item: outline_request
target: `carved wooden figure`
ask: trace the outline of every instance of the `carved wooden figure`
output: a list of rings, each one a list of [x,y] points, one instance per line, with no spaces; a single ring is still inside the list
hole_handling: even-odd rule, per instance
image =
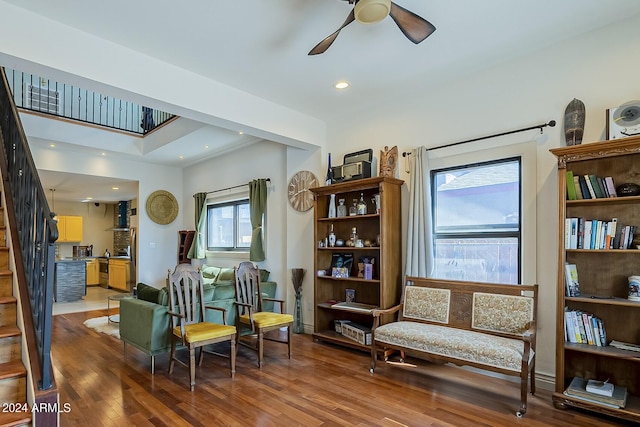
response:
[[[395,178],[396,174],[396,169],[398,154],[398,150],[397,145],[390,149],[386,145],[383,151],[380,152],[380,176],[385,177],[390,177]]]

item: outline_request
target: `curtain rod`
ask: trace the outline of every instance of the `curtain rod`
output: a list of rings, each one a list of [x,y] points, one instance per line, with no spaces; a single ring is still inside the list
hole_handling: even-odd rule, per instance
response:
[[[505,132],[481,137],[444,145],[428,148],[425,150],[428,151],[450,147],[472,142],[511,134],[531,130],[536,129],[540,129],[541,134],[544,127],[555,127],[556,123],[556,120],[552,120],[547,123],[520,129]],[[403,152],[401,156],[406,157],[412,153],[409,152]]]
[[[225,191],[233,189],[238,188],[249,185],[247,184],[242,184],[234,186],[233,186],[221,189],[209,191],[205,193],[208,194],[224,191]],[[264,179],[268,182],[270,182],[270,178],[268,178]],[[195,198],[195,193],[194,196]]]

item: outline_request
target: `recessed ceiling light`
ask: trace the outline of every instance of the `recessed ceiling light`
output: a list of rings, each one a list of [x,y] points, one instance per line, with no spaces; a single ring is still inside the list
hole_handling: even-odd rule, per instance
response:
[[[337,89],[345,89],[349,87],[349,83],[346,81],[339,81],[333,86]]]
[[[209,145],[205,145],[204,149],[205,147],[205,149],[209,149]]]
[[[104,152],[101,153],[102,156],[106,156],[106,153]]]
[[[245,133],[242,131],[238,131],[239,136],[240,135],[243,135]]]
[[[179,159],[184,159],[184,157],[185,156],[181,155],[180,154]]]
[[[50,147],[54,148],[55,146],[55,144],[49,144]]]
[[[119,187],[112,187],[112,190],[119,190]]]
[[[86,197],[86,200],[93,200],[93,197]]]

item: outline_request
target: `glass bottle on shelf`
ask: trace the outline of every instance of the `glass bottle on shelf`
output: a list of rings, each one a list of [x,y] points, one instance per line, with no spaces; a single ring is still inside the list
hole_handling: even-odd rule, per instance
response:
[[[331,193],[330,198],[328,213],[328,218],[335,218],[336,216],[336,195]]]
[[[356,227],[353,227],[352,230],[350,238],[351,243],[353,243],[349,246],[355,247],[356,243],[358,239],[358,236]]]
[[[357,214],[359,215],[363,215],[367,214],[367,205],[365,199],[364,201],[363,193],[361,193],[360,198],[360,199],[357,204]]]
[[[332,176],[331,157],[331,153],[328,153],[328,165],[325,183],[327,185],[331,185],[332,183]]]
[[[353,203],[351,207],[349,209],[349,216],[356,216],[357,214],[357,199],[353,199]]]
[[[337,207],[337,217],[346,217],[347,215],[347,208],[345,204],[345,199],[339,199],[339,204]]]
[[[328,241],[329,247],[335,247],[336,238],[333,227],[333,224],[331,224],[331,227],[330,232],[328,237]]]

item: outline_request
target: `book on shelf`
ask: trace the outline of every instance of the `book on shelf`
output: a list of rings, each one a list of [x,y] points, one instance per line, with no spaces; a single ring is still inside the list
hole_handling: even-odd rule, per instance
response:
[[[600,381],[591,379],[587,381],[586,387],[586,391],[592,393],[597,394],[603,396],[611,397],[613,396],[615,385],[607,381]]]
[[[585,199],[589,199],[593,198],[590,193],[585,179],[583,175],[579,175],[581,176],[578,176],[579,183],[584,200]]]
[[[568,262],[565,266],[565,274],[566,292],[566,296],[572,297],[576,297],[581,295],[578,276],[577,268],[575,264],[569,264]]]
[[[569,250],[576,249],[606,250],[615,249],[629,249],[633,247],[634,236],[637,230],[637,226],[624,225],[620,223],[616,217],[607,220],[589,219],[582,217],[567,217],[565,220],[565,249]]]
[[[573,178],[574,186],[577,200],[581,200],[585,198],[584,197],[582,193],[582,191],[579,180],[579,176],[575,176],[574,174]]]
[[[617,194],[614,183],[613,178],[609,176],[608,176],[604,178],[605,182],[609,195],[609,197],[617,197]]]
[[[580,377],[574,377],[564,393],[565,395],[582,400],[607,406],[617,408],[624,408],[626,404],[628,393],[626,387],[613,385],[613,391],[611,396],[603,395],[587,391],[588,380]]]
[[[606,334],[603,322],[597,317],[590,313],[583,312],[579,310],[570,310],[565,306],[564,318],[565,320],[565,341],[572,343],[585,344],[602,347],[607,345],[606,340]]]
[[[590,198],[594,199],[597,198],[594,189],[593,184],[589,176],[590,175],[584,175],[584,179],[588,188],[588,191],[590,195]]]
[[[567,198],[569,200],[577,200],[576,188],[575,187],[573,171],[567,170],[566,173]]]
[[[621,349],[626,350],[640,352],[640,345],[638,344],[629,343],[613,340],[609,343],[610,346]]]
[[[363,312],[371,312],[371,310],[378,309],[379,307],[371,304],[367,304],[355,302],[339,302],[332,305],[331,304],[331,308]]]

